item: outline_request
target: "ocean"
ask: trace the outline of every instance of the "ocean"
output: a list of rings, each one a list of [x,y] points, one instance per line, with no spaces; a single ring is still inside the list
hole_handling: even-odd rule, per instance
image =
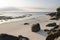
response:
[[[0,12],[0,16],[9,16],[16,17],[26,15],[32,14],[32,16],[37,16],[47,14],[49,12],[2,12],[1,14]]]
[[[39,17],[40,15],[44,15],[49,13],[47,12],[2,12],[1,14],[0,12],[0,16],[5,16],[11,17],[15,17],[15,19],[8,19],[7,21],[2,19],[1,21],[0,19],[0,24],[5,22],[9,22],[14,21],[23,20],[33,18]],[[4,17],[2,17],[2,18],[3,18]]]

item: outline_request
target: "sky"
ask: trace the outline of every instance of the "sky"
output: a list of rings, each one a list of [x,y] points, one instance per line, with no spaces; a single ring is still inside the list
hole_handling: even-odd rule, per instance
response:
[[[38,8],[36,9],[42,8],[46,8],[50,9],[48,8],[55,9],[60,6],[60,0],[0,0],[0,8],[10,7],[14,7],[23,8]]]

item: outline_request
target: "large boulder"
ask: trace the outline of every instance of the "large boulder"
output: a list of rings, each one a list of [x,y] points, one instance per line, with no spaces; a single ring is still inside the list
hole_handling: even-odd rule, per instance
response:
[[[32,32],[39,32],[40,30],[40,24],[38,22],[37,24],[33,24],[32,29],[31,27]]]
[[[12,35],[4,34],[0,34],[0,40],[19,40],[18,37]]]
[[[28,40],[30,39],[21,35],[17,36],[19,37],[7,34],[0,34],[0,40]]]
[[[45,26],[49,27],[54,27],[58,24],[54,23],[50,23]]]

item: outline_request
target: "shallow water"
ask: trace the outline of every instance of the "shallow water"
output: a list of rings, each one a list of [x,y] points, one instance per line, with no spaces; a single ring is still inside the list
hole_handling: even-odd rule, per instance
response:
[[[6,20],[0,20],[0,24],[6,22],[15,21],[28,19],[39,17],[41,15],[47,14],[49,12],[2,12],[4,13],[0,13],[0,16],[7,16],[16,17],[23,16],[27,16],[23,18],[21,18],[13,19],[5,21]]]
[[[0,16],[11,16],[15,17],[25,15],[32,14],[33,16],[38,15],[47,14],[49,12],[2,12],[1,14],[0,12],[1,15]]]

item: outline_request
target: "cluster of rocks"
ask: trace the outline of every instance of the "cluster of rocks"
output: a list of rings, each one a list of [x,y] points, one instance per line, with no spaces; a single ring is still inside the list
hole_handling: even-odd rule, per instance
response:
[[[46,14],[50,16],[52,17],[57,15],[55,14],[58,12],[54,12],[52,13]]]
[[[19,37],[7,34],[0,34],[0,40],[28,40],[30,39],[21,35],[17,36]]]
[[[59,12],[54,12],[46,15],[48,15],[52,17],[50,20],[59,20],[60,18],[60,10]]]
[[[45,26],[48,27],[54,27],[50,30],[48,29],[44,29],[45,33],[46,31],[48,35],[46,39],[47,40],[54,40],[60,36],[60,26],[58,25],[54,22],[52,23],[50,23]],[[35,32],[39,32],[41,30],[40,25],[39,23],[35,23],[37,24],[33,24],[31,28],[31,31],[37,33]],[[24,23],[24,25],[28,25],[30,23]]]
[[[55,40],[57,37],[57,40],[60,35],[60,32],[59,25],[58,25],[55,23],[50,23],[45,26],[54,27],[50,30],[46,29],[44,31],[48,33],[48,35],[46,39],[47,40]],[[34,32],[39,32],[41,29],[39,23],[35,24],[33,24],[31,29],[33,33]]]
[[[58,40],[58,39],[60,36],[60,31],[55,31],[55,34],[54,32],[47,36],[46,40],[56,40],[54,39]],[[59,38],[59,40],[60,40],[60,39]]]
[[[60,25],[55,24],[57,25],[52,24],[54,25],[54,29],[53,27],[52,29],[48,31],[48,35],[46,39],[47,40],[54,40],[59,38],[60,36]]]

